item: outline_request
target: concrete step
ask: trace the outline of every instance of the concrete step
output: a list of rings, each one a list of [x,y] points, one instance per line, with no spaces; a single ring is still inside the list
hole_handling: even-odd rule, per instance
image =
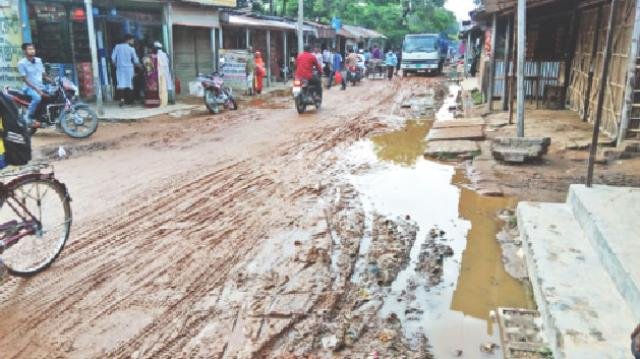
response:
[[[601,263],[606,269],[622,295],[632,309],[636,320],[640,322],[640,189],[604,186],[595,186],[589,189],[582,185],[571,185],[569,192],[568,201],[576,218],[591,244],[599,255]]]
[[[626,302],[618,292],[614,283],[600,262],[597,254],[586,238],[569,205],[561,204],[521,202],[518,206],[517,217],[530,278],[543,325],[543,330],[556,359],[571,358],[591,359],[618,358],[628,358],[630,350],[629,334],[635,325],[631,311]]]

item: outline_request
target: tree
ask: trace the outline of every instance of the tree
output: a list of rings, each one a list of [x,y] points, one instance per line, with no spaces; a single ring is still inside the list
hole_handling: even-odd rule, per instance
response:
[[[436,33],[457,34],[458,26],[454,14],[443,7],[446,0],[304,0],[305,19],[329,23],[334,16],[340,17],[344,23],[362,26],[375,30],[386,35],[392,44],[399,44],[406,33]],[[298,1],[273,0],[274,7],[282,12],[286,7],[285,16],[297,17]]]

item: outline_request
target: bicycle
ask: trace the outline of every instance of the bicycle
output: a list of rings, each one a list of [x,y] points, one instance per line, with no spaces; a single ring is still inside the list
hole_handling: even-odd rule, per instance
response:
[[[65,185],[56,179],[52,167],[46,164],[35,164],[0,174],[0,178],[9,179],[8,181],[0,180],[0,266],[4,266],[10,274],[21,277],[29,277],[41,272],[46,269],[56,260],[69,237],[72,220],[72,216],[70,204],[71,200]]]

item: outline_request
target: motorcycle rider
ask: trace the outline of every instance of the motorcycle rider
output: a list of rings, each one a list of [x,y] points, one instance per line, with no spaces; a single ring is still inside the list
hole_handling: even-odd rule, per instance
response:
[[[43,82],[43,78],[49,82],[53,82],[50,77],[46,75],[44,66],[42,60],[36,56],[36,51],[35,46],[31,43],[23,43],[22,47],[25,57],[18,62],[17,67],[20,74],[25,85],[22,89],[25,95],[31,96],[31,101],[24,119],[25,123],[31,123],[32,121],[36,121],[36,112],[42,100],[42,97],[48,96],[44,93],[45,87]]]
[[[295,78],[299,80],[307,80],[310,86],[314,86],[316,88],[316,92],[321,98],[322,94],[322,84],[319,76],[322,72],[322,65],[318,60],[317,56],[312,53],[310,45],[305,45],[302,53],[297,56],[296,63],[296,67]]]

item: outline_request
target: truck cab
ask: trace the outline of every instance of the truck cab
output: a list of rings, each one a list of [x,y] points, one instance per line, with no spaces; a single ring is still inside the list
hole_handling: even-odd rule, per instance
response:
[[[403,44],[402,53],[401,68],[404,76],[410,73],[417,73],[419,72],[441,74],[442,72],[447,52],[446,40],[442,39],[439,34],[409,34],[405,36]]]

